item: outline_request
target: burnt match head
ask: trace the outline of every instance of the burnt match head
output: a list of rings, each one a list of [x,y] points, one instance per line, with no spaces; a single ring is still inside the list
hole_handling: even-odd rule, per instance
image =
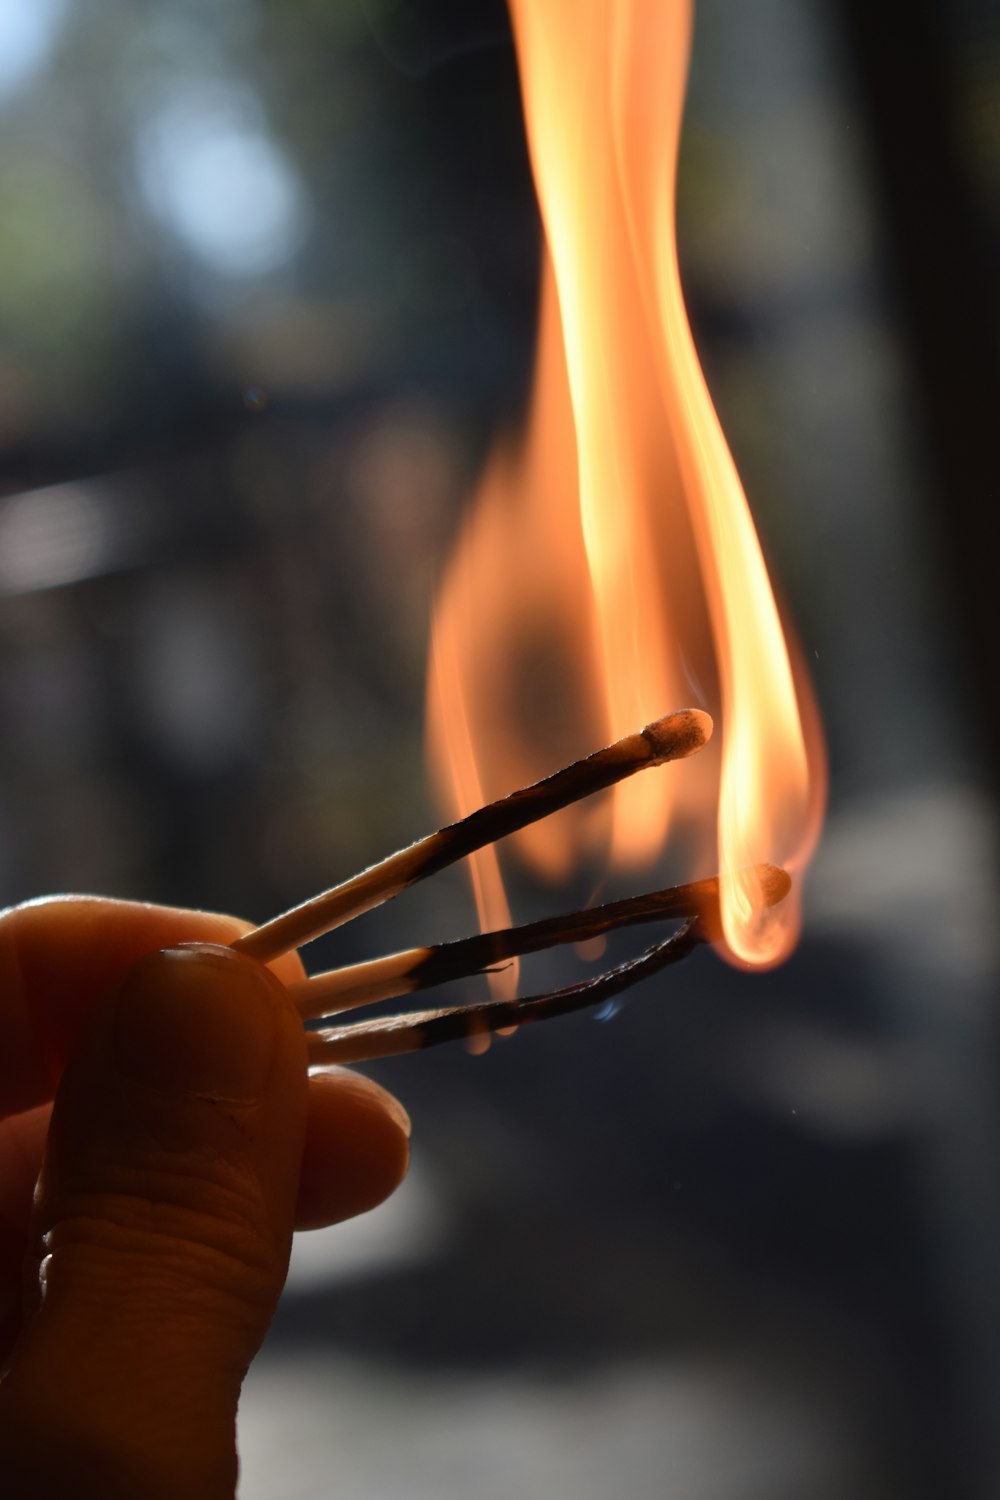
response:
[[[674,712],[647,725],[641,732],[643,737],[653,748],[654,755],[649,764],[653,765],[690,756],[703,748],[711,737],[714,727],[712,717],[706,712],[693,708]]]
[[[785,869],[772,865],[760,865],[756,869],[760,885],[760,892],[764,906],[769,907],[777,905],[788,895],[792,887],[792,878]]]
[[[754,905],[761,909],[775,907],[788,895],[792,887],[792,878],[783,868],[769,864],[758,864],[742,873],[751,878],[755,886]],[[699,922],[703,939],[711,943],[724,942],[718,879],[705,882],[705,897],[699,912]]]

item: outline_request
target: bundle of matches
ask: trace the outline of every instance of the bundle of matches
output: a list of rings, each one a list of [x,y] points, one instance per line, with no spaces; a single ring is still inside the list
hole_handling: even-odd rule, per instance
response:
[[[682,927],[635,958],[580,983],[548,993],[509,1000],[492,1000],[391,1016],[309,1032],[308,1043],[312,1063],[356,1062],[415,1051],[447,1041],[478,1036],[607,1002],[633,984],[682,959],[700,945],[721,939],[718,878],[713,878],[431,947],[420,947],[324,973],[291,985],[291,993],[304,1020],[314,1021],[464,977],[486,973],[515,956],[600,936],[623,926],[681,919]],[[638,771],[690,756],[705,746],[713,730],[710,716],[689,708],[667,716],[536,783],[481,808],[244,935],[233,946],[262,962],[270,961],[338,927],[468,855]],[[792,884],[784,869],[762,865],[754,871],[764,904],[771,907],[783,899]]]

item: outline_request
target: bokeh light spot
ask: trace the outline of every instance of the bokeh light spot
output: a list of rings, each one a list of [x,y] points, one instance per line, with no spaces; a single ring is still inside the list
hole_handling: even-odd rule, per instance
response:
[[[14,92],[44,65],[62,28],[68,9],[68,0],[0,0],[0,101]]]
[[[308,214],[305,192],[291,162],[271,137],[251,95],[230,85],[220,85],[208,90],[190,90],[170,101],[152,117],[141,134],[137,152],[138,178],[147,204],[200,261],[222,275],[250,278],[273,271],[289,260],[303,241]]]

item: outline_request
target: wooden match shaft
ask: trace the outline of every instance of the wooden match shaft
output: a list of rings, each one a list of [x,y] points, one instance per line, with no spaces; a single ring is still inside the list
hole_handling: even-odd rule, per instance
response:
[[[408,887],[468,855],[584,797],[608,787],[638,771],[689,756],[702,748],[710,737],[713,725],[709,714],[690,708],[667,716],[535,784],[488,805],[418,841],[376,865],[249,932],[232,946],[264,963],[272,960],[394,897]]]
[[[639,895],[589,909],[434,946],[419,947],[315,976],[288,986],[303,1019],[316,1019],[476,974],[506,959],[562,944],[587,940],[625,926],[699,915],[709,941],[721,936],[718,879],[714,877],[685,885]],[[752,872],[760,888],[763,904],[770,906],[780,901],[790,888],[790,878],[783,869],[760,864]]]
[[[690,919],[678,932],[636,957],[593,978],[555,992],[512,1000],[487,1001],[482,1004],[450,1007],[384,1018],[307,1034],[310,1065],[355,1063],[417,1051],[448,1042],[555,1017],[609,1001],[631,986],[685,957],[708,938],[698,917]]]

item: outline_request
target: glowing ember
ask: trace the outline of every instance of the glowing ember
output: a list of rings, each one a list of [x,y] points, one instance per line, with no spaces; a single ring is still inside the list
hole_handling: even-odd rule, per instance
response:
[[[572,809],[518,836],[520,852],[549,878],[561,879],[576,860],[607,851],[615,868],[643,866],[657,857],[673,824],[699,843],[698,860],[721,871],[723,925],[730,958],[752,966],[779,962],[793,947],[799,927],[798,893],[771,911],[745,870],[769,862],[801,875],[816,842],[824,797],[822,745],[806,682],[793,668],[747,503],[697,359],[680,288],[674,219],[676,163],[691,28],[686,0],[652,6],[642,0],[511,0],[531,154],[547,242],[533,402],[525,433],[497,448],[446,574],[435,612],[428,700],[430,754],[448,810],[455,816],[677,706],[704,705],[716,719],[721,754],[704,753],[681,772],[636,778],[590,809]],[[474,875],[483,925],[502,926],[509,918],[494,854],[487,850]]]

